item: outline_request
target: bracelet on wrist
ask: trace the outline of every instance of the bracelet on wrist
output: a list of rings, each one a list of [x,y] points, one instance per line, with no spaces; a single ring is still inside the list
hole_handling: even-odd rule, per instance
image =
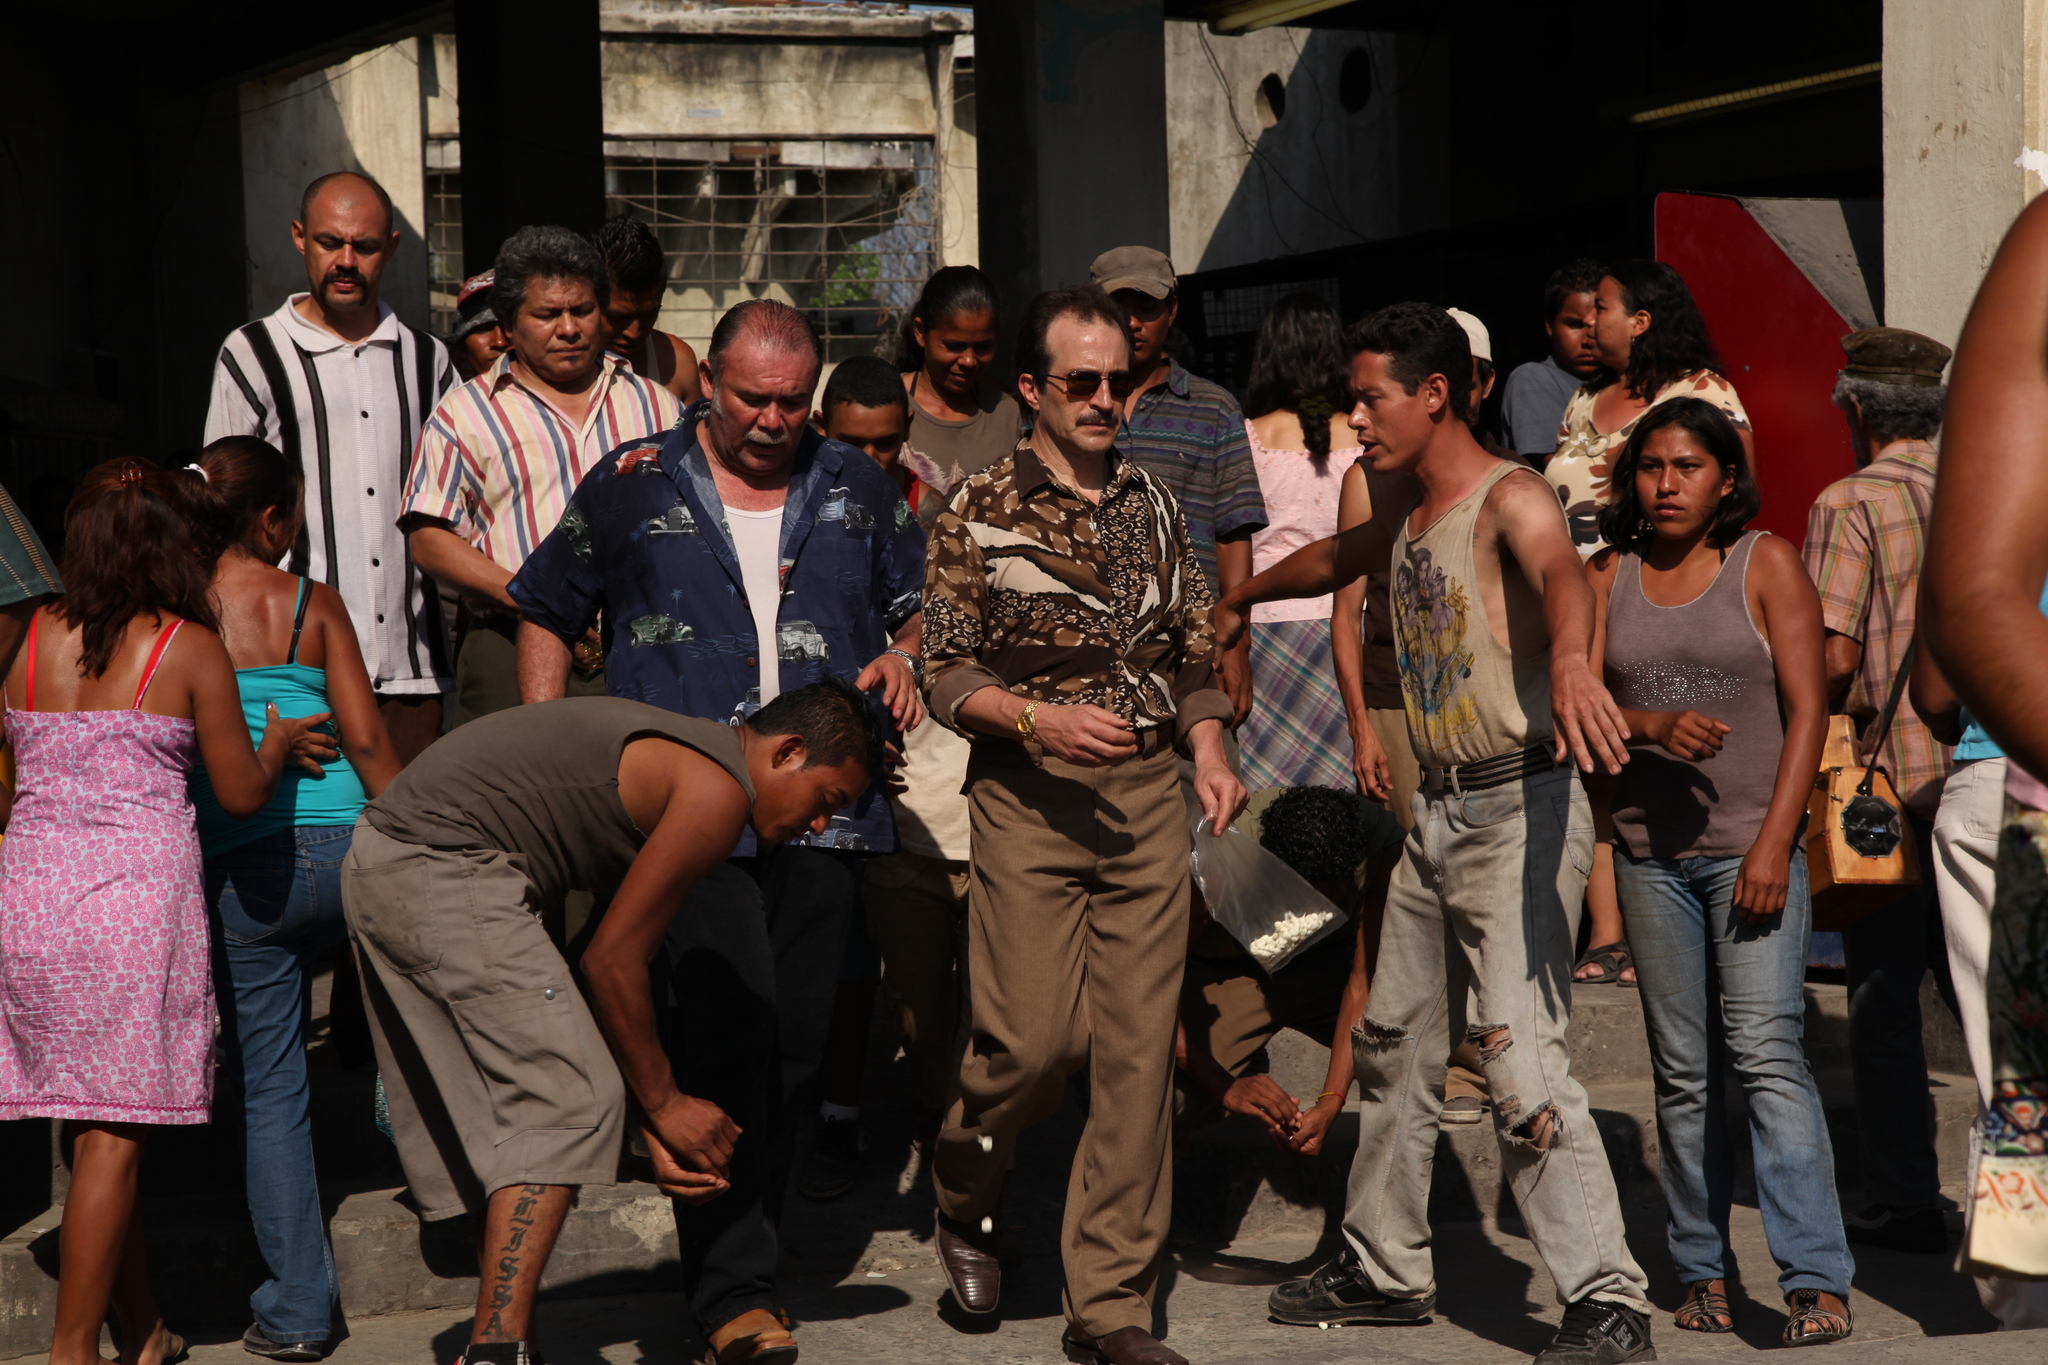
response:
[[[1320,1103],[1321,1099],[1333,1097],[1340,1099],[1340,1102],[1344,1098],[1345,1092],[1340,1091],[1338,1092],[1323,1092],[1315,1097],[1311,1103],[1311,1107]]]
[[[910,669],[914,680],[921,685],[924,677],[924,669],[921,659],[900,648],[890,647],[884,651],[884,655],[893,655],[903,660]]]

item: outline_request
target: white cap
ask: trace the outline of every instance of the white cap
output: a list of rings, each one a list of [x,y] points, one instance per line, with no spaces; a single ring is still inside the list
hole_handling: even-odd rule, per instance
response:
[[[1472,355],[1476,358],[1492,362],[1489,332],[1484,324],[1476,316],[1452,306],[1446,310],[1449,316],[1459,324],[1467,334]]]

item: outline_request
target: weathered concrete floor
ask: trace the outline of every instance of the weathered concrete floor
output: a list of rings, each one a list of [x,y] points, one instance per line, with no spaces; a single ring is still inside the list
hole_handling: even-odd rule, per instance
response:
[[[1318,1330],[1276,1326],[1265,1319],[1263,1304],[1270,1285],[1313,1265],[1313,1239],[1297,1235],[1235,1245],[1228,1254],[1177,1258],[1160,1298],[1169,1341],[1197,1365],[1316,1365],[1336,1361],[1510,1362],[1531,1354],[1547,1340],[1557,1315],[1549,1279],[1526,1238],[1513,1223],[1495,1227],[1470,1224],[1439,1228],[1437,1246],[1441,1312],[1425,1327]],[[988,1326],[953,1313],[936,1268],[859,1273],[838,1283],[795,1281],[789,1299],[806,1361],[865,1365],[963,1361],[1013,1365],[1059,1361],[1059,1271],[1055,1259],[1029,1255],[1011,1271],[1001,1321]],[[1858,1334],[1828,1357],[1887,1362],[2048,1359],[2048,1335],[1965,1337],[1992,1328],[1968,1281],[1950,1272],[1944,1258],[1862,1251],[1853,1298]],[[1664,1308],[1652,1327],[1661,1358],[1668,1361],[1720,1361],[1775,1347],[1784,1318],[1756,1209],[1739,1206],[1733,1222],[1737,1254],[1752,1280],[1735,1294],[1737,1334],[1719,1337],[1678,1332],[1668,1322],[1679,1292],[1664,1254],[1660,1211],[1631,1210],[1630,1241],[1651,1277],[1653,1298]],[[685,1365],[693,1348],[678,1295],[654,1293],[613,1298],[564,1300],[544,1305],[544,1352],[551,1365]],[[467,1338],[467,1312],[430,1312],[361,1319],[333,1358],[339,1365],[448,1365]],[[229,1365],[249,1358],[232,1339],[194,1345],[196,1365]]]

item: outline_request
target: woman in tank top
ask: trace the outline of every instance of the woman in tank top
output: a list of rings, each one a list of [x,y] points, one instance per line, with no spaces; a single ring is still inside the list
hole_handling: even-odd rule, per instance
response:
[[[1349,469],[1364,454],[1347,420],[1350,403],[1348,368],[1337,313],[1318,294],[1298,293],[1282,300],[1266,315],[1255,349],[1245,403],[1247,434],[1269,524],[1251,536],[1254,573],[1270,567],[1302,547],[1338,531],[1339,494]],[[1349,789],[1354,780],[1345,756],[1349,732],[1332,656],[1332,596],[1256,604],[1251,610],[1250,643],[1254,706],[1238,732],[1245,782],[1250,789],[1309,785]]]
[[[1731,1067],[1745,1094],[1763,1225],[1790,1311],[1783,1343],[1807,1346],[1848,1336],[1851,1261],[1839,1212],[1823,1105],[1803,1052],[1804,974],[1812,911],[1801,835],[1827,723],[1821,606],[1796,550],[1783,539],[1743,529],[1760,504],[1738,429],[1718,405],[1685,397],[1659,405],[1638,421],[1614,468],[1614,500],[1602,514],[1603,549],[1589,570],[1601,608],[1593,649],[1637,747],[1614,785],[1615,877],[1642,996],[1655,1072],[1670,1250],[1686,1295],[1674,1318],[1681,1330],[1732,1331],[1726,1281],[1736,1272],[1727,1238],[1733,1167],[1722,1086]]]
[[[289,718],[332,714],[343,752],[320,773],[289,769],[268,802],[252,817],[237,820],[221,810],[205,767],[194,772],[191,787],[202,853],[223,1054],[241,1095],[248,1205],[271,1278],[252,1295],[253,1322],[244,1341],[251,1351],[279,1359],[316,1359],[328,1336],[339,1292],[320,1209],[308,1107],[305,1007],[315,969],[345,940],[339,874],[361,807],[398,773],[399,764],[378,710],[348,611],[335,590],[273,567],[288,555],[301,527],[302,474],[273,447],[253,437],[228,437],[214,443],[179,477],[187,481],[199,528],[220,551],[212,587],[244,714],[254,734],[268,709]]]

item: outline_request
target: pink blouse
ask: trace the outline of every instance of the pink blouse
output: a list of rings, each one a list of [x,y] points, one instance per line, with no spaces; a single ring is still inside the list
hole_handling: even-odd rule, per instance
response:
[[[1253,572],[1263,572],[1297,550],[1336,533],[1340,487],[1346,470],[1364,454],[1361,446],[1334,449],[1319,463],[1306,450],[1266,448],[1248,420],[1247,434],[1268,518],[1268,525],[1252,535]],[[1250,618],[1254,623],[1330,619],[1334,598],[1327,594],[1316,598],[1254,604]]]

